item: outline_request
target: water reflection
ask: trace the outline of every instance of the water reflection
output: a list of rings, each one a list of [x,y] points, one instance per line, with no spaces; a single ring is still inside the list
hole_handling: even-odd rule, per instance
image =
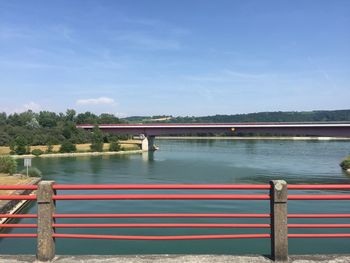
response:
[[[342,171],[344,175],[350,179],[350,173],[343,170],[344,171]]]
[[[143,162],[148,163],[154,162],[154,156],[155,152],[153,151],[149,151],[151,152],[142,152],[142,158]]]
[[[89,163],[91,171],[93,175],[94,176],[98,174],[101,174],[102,170],[103,161],[109,159],[105,159],[102,157],[95,157],[90,159],[92,160]],[[98,160],[101,159],[103,160]]]
[[[257,141],[255,140],[249,140],[245,142],[245,147],[246,145],[245,149],[247,154],[251,154],[252,155],[256,154],[256,147],[257,147],[256,145]]]

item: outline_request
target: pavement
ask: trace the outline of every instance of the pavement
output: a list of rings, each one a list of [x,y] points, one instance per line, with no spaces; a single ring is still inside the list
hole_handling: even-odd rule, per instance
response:
[[[122,256],[91,255],[89,256],[56,256],[52,262],[63,263],[131,263],[180,263],[184,262],[193,263],[230,263],[234,262],[241,263],[269,263],[273,262],[267,257],[259,255],[244,256],[224,255],[144,255]],[[290,256],[288,263],[307,263],[318,262],[341,263],[350,263],[350,255],[295,255],[297,256]],[[0,255],[0,263],[14,263],[33,262],[37,262],[35,256],[25,255]]]

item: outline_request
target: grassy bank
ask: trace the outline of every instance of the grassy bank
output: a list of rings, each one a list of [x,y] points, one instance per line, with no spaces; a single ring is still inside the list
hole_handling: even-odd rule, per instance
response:
[[[6,174],[2,173],[0,173],[0,185],[23,185],[27,184],[33,180],[33,178],[30,178],[19,174],[13,175]],[[5,195],[10,194],[13,192],[15,192],[15,190],[0,190],[0,195]]]
[[[129,151],[138,150],[140,149],[139,142],[140,141],[134,140],[129,140],[127,141],[120,141],[120,145],[122,150],[125,151]],[[92,144],[76,144],[77,152],[78,153],[86,153],[91,151],[90,146]],[[48,151],[48,147],[44,145],[39,145],[37,146],[30,146],[30,152],[36,149],[38,149],[44,152]],[[0,146],[0,155],[6,155],[10,154],[10,148],[6,146],[2,146],[1,148]],[[61,145],[53,145],[52,152],[52,154],[58,154]],[[109,143],[105,143],[104,145],[103,143],[103,151],[108,151],[109,149]]]

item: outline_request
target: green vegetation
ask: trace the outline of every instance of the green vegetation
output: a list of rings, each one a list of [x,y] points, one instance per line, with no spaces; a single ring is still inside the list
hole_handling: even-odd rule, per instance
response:
[[[34,167],[29,167],[28,170],[28,176],[31,177],[40,177],[42,176],[42,172],[38,169]],[[23,169],[20,173],[24,175],[27,175],[27,169]]]
[[[93,128],[92,135],[92,142],[90,147],[92,152],[102,152],[103,150],[103,135],[100,129],[96,126]]]
[[[17,169],[17,162],[10,156],[0,156],[0,173],[7,173],[11,175],[15,173]]]
[[[76,145],[69,141],[64,141],[61,145],[60,149],[59,150],[60,153],[73,153],[77,151],[76,146]]]
[[[21,155],[30,153],[30,146],[47,146],[46,153],[53,153],[53,145],[66,144],[60,149],[64,152],[71,152],[75,151],[71,144],[84,144],[93,143],[93,150],[97,149],[100,150],[102,145],[97,141],[96,134],[76,127],[77,124],[83,124],[122,123],[123,121],[111,114],[106,114],[96,115],[90,112],[81,113],[77,114],[75,110],[69,109],[64,113],[58,113],[46,111],[35,113],[30,110],[25,112],[12,114],[0,113],[0,146],[9,146],[12,154],[16,154]],[[116,136],[105,133],[98,133],[98,140],[107,143],[115,139]],[[128,136],[122,136],[117,139],[124,139]],[[39,154],[36,150],[34,153]]]
[[[31,153],[36,156],[39,156],[44,153],[42,150],[38,149],[34,149],[34,151],[33,149]]]
[[[181,117],[175,117],[167,115],[161,116],[133,116],[124,119],[127,121],[135,123],[147,122],[168,123],[210,123],[233,122],[312,122],[335,121],[350,121],[350,110],[335,110],[333,111],[315,111],[295,112],[297,111],[289,112],[264,112],[244,114],[226,115],[220,115],[197,117],[193,116]]]
[[[347,158],[343,160],[340,164],[341,168],[345,170],[350,169],[350,156],[347,157]]]
[[[120,145],[118,141],[112,141],[111,143],[110,141],[109,150],[110,151],[118,151],[122,150]]]
[[[15,154],[22,155],[28,153],[27,148],[27,144],[25,138],[21,136],[20,136],[16,138],[13,145],[13,150]]]

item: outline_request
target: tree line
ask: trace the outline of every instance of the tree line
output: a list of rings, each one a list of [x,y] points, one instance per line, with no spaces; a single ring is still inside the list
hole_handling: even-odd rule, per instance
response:
[[[350,122],[350,110],[331,110],[329,111],[289,111],[261,112],[244,114],[222,115],[203,116],[199,117],[195,116],[178,117],[174,117],[170,115],[152,116],[134,116],[125,118],[125,120],[130,122],[137,123],[144,123],[155,122],[154,119],[159,119],[167,117],[172,117],[166,120],[156,121],[158,123],[209,123],[232,122],[324,122],[333,121],[346,122]]]
[[[74,109],[69,109],[64,113],[58,113],[47,111],[40,111],[38,114],[30,110],[20,113],[15,113],[7,115],[6,113],[0,113],[0,146],[9,146],[13,153],[21,154],[28,153],[28,146],[41,145],[46,145],[48,150],[52,149],[52,145],[63,145],[62,151],[74,151],[74,144],[92,143],[92,148],[102,151],[103,143],[114,143],[123,137],[105,133],[103,133],[97,129],[92,132],[77,128],[76,125],[85,123],[94,124],[111,123],[115,124],[125,122],[111,114],[103,114],[97,115],[91,112],[79,113],[78,115]]]

